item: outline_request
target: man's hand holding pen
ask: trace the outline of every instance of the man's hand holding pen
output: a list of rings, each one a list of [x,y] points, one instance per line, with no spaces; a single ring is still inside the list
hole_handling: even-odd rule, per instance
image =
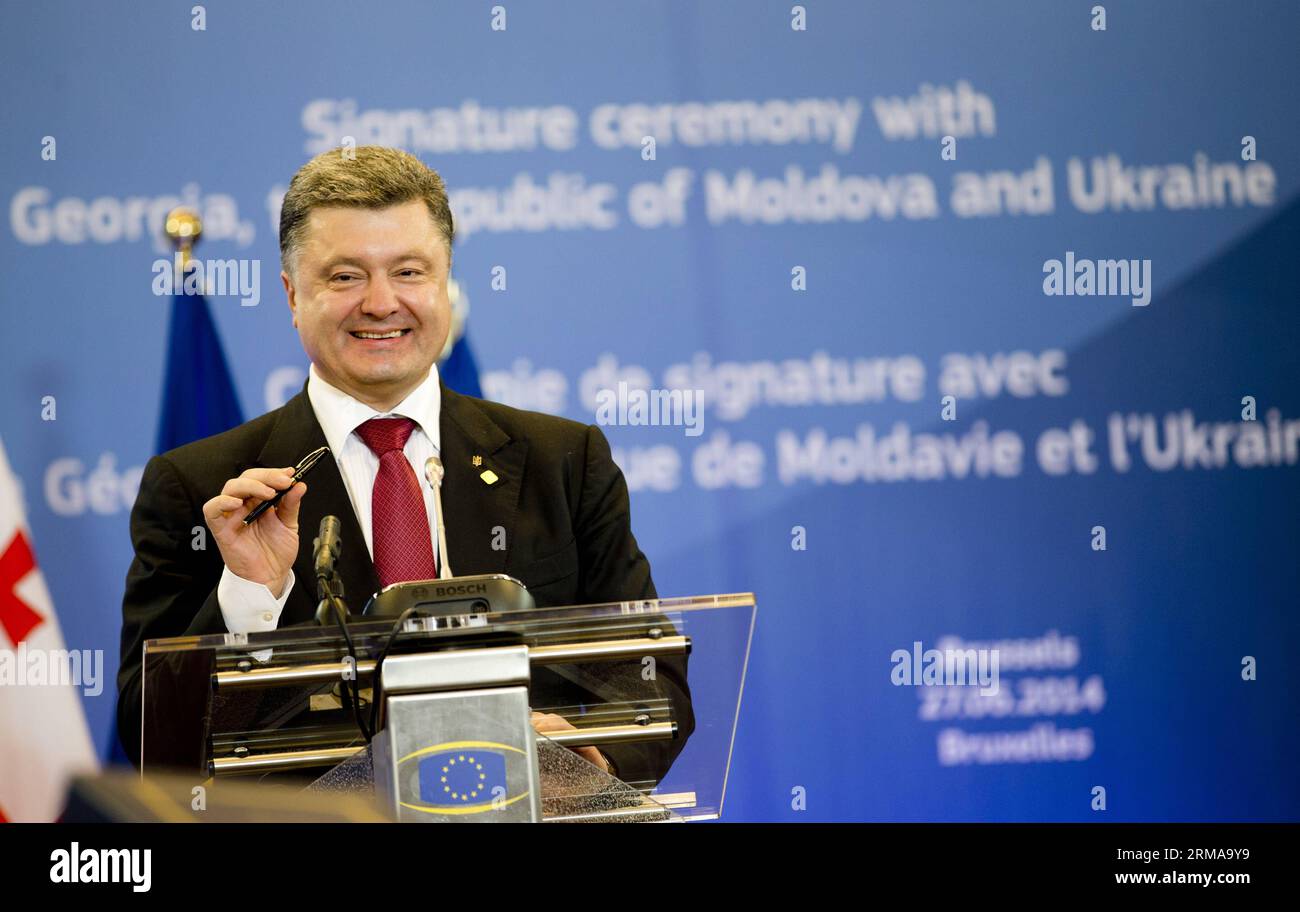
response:
[[[203,516],[216,541],[226,567],[241,578],[266,585],[277,599],[283,592],[299,549],[298,524],[299,507],[307,486],[301,479],[317,460],[305,460],[298,467],[278,468],[251,468],[226,482],[219,494],[203,504]],[[259,517],[251,516],[265,502],[271,502]]]

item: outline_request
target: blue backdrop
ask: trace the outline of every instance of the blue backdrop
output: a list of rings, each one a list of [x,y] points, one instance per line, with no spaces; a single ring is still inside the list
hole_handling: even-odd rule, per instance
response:
[[[115,674],[130,502],[158,430],[170,299],[152,289],[161,212],[189,200],[207,217],[198,256],[258,263],[256,293],[208,297],[248,417],[277,405],[299,388],[306,367],[278,280],[277,202],[296,167],[346,137],[407,147],[446,177],[460,226],[454,273],[470,300],[469,331],[489,397],[595,422],[595,392],[619,383],[705,391],[701,434],[676,426],[606,426],[632,487],[634,527],[664,596],[754,590],[761,605],[728,790],[726,819],[1085,820],[1292,819],[1300,817],[1295,690],[1299,404],[1295,265],[1300,226],[1295,3],[1103,2],[1053,2],[807,3],[804,19],[790,2],[486,4],[186,3],[2,3],[4,328],[0,434],[24,486],[35,545],[71,648],[104,648]],[[964,689],[895,687],[893,652],[959,640],[1000,649],[1002,690],[991,700]],[[1100,283],[1109,294],[1050,295],[1052,261],[1128,261],[1129,285]],[[113,687],[85,704],[98,743],[109,749]]]

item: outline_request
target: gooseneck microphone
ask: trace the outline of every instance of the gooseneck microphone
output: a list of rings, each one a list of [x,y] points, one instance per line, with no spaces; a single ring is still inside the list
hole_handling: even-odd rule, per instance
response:
[[[439,579],[448,579],[452,577],[448,555],[443,506],[441,496],[441,486],[445,472],[441,459],[437,456],[430,456],[425,463],[425,474],[427,480],[434,492],[439,555],[438,554]]]
[[[314,574],[317,580],[318,596],[320,596],[322,581],[327,581],[335,575],[335,566],[341,546],[341,523],[335,515],[326,515],[320,522],[318,535],[313,542],[313,552]]]
[[[347,626],[349,611],[343,599],[343,583],[337,572],[336,564],[341,551],[341,522],[335,515],[326,515],[320,522],[318,535],[313,542],[313,570],[316,580],[319,603],[316,614],[316,622],[324,627],[332,621],[336,623],[344,639],[352,670],[357,668],[358,658],[355,645]],[[349,678],[346,674],[339,686],[339,697],[345,708],[350,707],[359,731],[368,744],[372,739],[374,730],[366,725],[361,713],[361,698],[359,682],[355,673]]]
[[[348,612],[341,599],[343,595],[342,583],[337,574],[336,563],[341,550],[341,522],[335,515],[326,515],[320,522],[318,535],[313,542],[313,565],[317,596],[320,603],[317,613],[317,620],[322,626],[328,623],[332,614],[331,602],[336,600],[345,620]]]

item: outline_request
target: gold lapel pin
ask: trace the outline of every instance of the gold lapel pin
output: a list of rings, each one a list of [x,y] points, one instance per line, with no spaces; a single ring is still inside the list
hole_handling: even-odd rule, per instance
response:
[[[496,473],[489,469],[481,473],[480,477],[486,484],[491,485],[497,481],[499,477]]]
[[[480,466],[482,463],[482,457],[479,455],[474,455],[472,458],[472,465],[476,467]]]

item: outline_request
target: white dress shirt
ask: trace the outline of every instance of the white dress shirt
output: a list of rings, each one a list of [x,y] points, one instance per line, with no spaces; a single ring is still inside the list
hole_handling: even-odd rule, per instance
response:
[[[427,378],[391,411],[380,413],[323,380],[312,364],[307,387],[309,400],[341,475],[364,536],[366,548],[373,560],[372,495],[380,461],[355,432],[356,428],[372,418],[405,417],[417,423],[403,450],[423,490],[435,560],[439,559],[435,496],[424,471],[427,459],[440,453],[439,417],[441,401],[437,366],[433,365]],[[229,633],[248,633],[274,630],[296,580],[291,568],[283,591],[277,598],[267,586],[239,577],[225,567],[218,588],[218,602]],[[299,529],[299,535],[314,536],[314,530]]]

